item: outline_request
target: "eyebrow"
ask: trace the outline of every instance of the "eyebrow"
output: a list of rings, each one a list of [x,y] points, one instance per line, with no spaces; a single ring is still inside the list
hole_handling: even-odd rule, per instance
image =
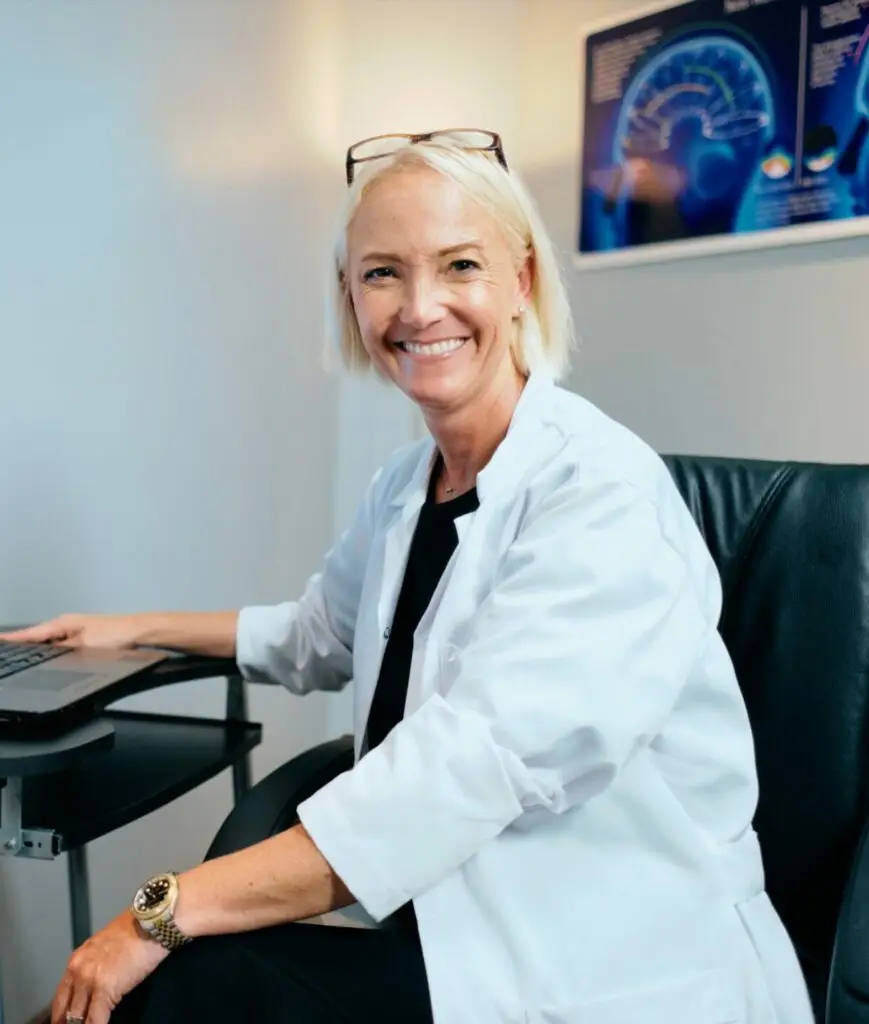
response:
[[[436,255],[441,258],[463,251],[474,250],[478,252],[483,252],[483,247],[482,243],[476,240],[469,240],[452,245],[439,250]],[[359,262],[365,262],[373,260],[387,262],[402,262],[401,257],[393,253],[381,252],[364,253]]]

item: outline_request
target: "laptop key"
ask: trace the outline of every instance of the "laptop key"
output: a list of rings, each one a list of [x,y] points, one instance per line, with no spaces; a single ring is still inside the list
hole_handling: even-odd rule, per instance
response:
[[[0,678],[4,678],[67,653],[71,648],[64,645],[38,644],[22,644],[5,641],[0,641]]]

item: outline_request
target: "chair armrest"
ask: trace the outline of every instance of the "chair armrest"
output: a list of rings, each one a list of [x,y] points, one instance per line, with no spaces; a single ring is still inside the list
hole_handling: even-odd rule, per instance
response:
[[[826,1024],[869,1024],[869,822],[863,831],[852,865],[839,916],[833,951],[827,999]]]
[[[225,820],[208,849],[205,859],[213,859],[257,843],[292,826],[297,820],[296,812],[298,805],[338,775],[350,769],[353,764],[353,741],[351,736],[344,736],[309,749],[282,765],[251,788],[241,799]]]

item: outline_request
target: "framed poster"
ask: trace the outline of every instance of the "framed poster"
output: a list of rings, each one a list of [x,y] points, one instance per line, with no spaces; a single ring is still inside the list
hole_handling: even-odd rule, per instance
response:
[[[869,233],[869,0],[688,0],[650,10],[627,21],[599,26],[584,35],[585,73],[577,262],[584,268],[684,257]]]

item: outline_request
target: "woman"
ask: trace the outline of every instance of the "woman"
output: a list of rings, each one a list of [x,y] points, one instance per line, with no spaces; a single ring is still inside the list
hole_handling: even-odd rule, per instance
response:
[[[232,614],[60,618],[16,638],[125,646],[146,643],[236,657],[248,679],[277,680],[297,693],[355,682],[356,766],[300,805],[298,826],[249,849],[149,883],[128,909],[74,953],[56,995],[53,1019],[102,1024],[109,1018],[167,1022],[213,1019],[272,1021],[434,1021],[438,1024],[726,1024],[803,1024],[811,1019],[805,987],[789,940],[764,891],[760,851],[751,825],[757,793],[751,731],[732,667],[716,629],[722,596],[713,563],[662,462],[632,434],[553,382],[565,365],[570,336],[568,307],[549,240],[494,134],[437,134],[366,141],[348,152],[349,202],[333,268],[335,331],[349,367],[371,366],[419,405],[432,437],[397,452],[372,481],[356,516],[298,602]],[[357,901],[381,927],[358,931],[292,923]]]

